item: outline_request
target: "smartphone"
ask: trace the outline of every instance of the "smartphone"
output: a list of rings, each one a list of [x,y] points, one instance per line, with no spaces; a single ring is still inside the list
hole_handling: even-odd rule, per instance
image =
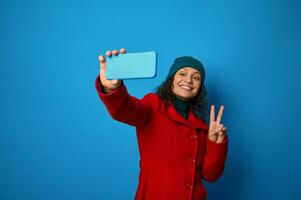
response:
[[[157,55],[155,51],[149,51],[147,52],[127,53],[123,54],[119,54],[116,56],[112,55],[111,57],[106,57],[106,78],[110,80],[115,79],[131,79],[148,78],[152,78],[156,76]]]

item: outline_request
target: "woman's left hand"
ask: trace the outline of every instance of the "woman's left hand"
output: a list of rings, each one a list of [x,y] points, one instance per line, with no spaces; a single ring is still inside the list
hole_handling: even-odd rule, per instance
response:
[[[215,120],[215,106],[213,105],[211,106],[210,115],[210,124],[208,134],[209,141],[210,140],[216,143],[221,143],[223,142],[226,135],[226,126],[225,128],[223,124],[221,124],[221,119],[223,114],[224,108],[224,106],[221,106],[217,117]]]

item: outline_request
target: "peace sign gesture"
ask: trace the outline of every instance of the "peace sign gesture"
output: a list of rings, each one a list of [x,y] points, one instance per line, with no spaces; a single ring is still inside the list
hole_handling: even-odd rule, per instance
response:
[[[222,143],[226,135],[226,126],[225,128],[223,124],[221,124],[221,119],[223,114],[224,108],[224,106],[221,106],[216,119],[215,118],[215,106],[213,105],[211,106],[210,115],[210,124],[208,134],[209,140],[210,140],[216,143]]]

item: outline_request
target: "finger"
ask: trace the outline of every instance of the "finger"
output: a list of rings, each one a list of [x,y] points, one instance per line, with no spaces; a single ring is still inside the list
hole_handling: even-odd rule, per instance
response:
[[[227,128],[225,126],[222,131],[225,133],[227,132]]]
[[[216,142],[217,143],[222,143],[224,140],[225,139],[225,135],[223,134],[219,136],[218,137],[218,138]]]
[[[100,80],[102,81],[106,80],[106,64],[105,59],[103,55],[101,55],[99,56],[100,66]]]
[[[118,55],[118,50],[113,50],[112,53],[115,57],[116,56]]]
[[[219,126],[219,131],[222,131],[224,127],[222,124]]]
[[[106,75],[106,68],[104,63],[104,67],[102,66],[100,70],[100,79],[103,85],[107,80]]]
[[[105,62],[105,59],[103,55],[99,55],[98,58],[100,62]]]
[[[114,85],[116,85],[118,81],[117,80],[113,80],[110,82]]]
[[[219,122],[220,124],[221,120],[223,113],[224,110],[224,106],[221,106],[218,114],[216,122],[217,121],[218,124]]]
[[[114,80],[113,79],[111,83],[114,85],[118,85],[120,81],[115,79]]]
[[[108,50],[107,52],[106,50],[106,56],[111,57],[112,56],[112,52]]]
[[[106,68],[106,64],[105,59],[103,55],[101,55],[97,58],[99,58],[100,64],[100,69],[105,70]]]
[[[126,52],[125,48],[121,48],[120,51],[121,54],[127,53]]]
[[[213,105],[211,105],[210,116],[210,123],[214,122],[215,120],[215,106]]]

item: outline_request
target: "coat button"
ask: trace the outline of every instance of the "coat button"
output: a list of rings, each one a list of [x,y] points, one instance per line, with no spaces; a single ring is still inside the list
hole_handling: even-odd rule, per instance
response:
[[[186,187],[191,190],[193,189],[193,185],[192,185],[188,183],[187,182]]]
[[[190,162],[195,163],[196,161],[193,157],[189,157],[188,160]]]
[[[195,140],[197,139],[197,135],[192,135],[194,134],[190,135],[190,139]]]

